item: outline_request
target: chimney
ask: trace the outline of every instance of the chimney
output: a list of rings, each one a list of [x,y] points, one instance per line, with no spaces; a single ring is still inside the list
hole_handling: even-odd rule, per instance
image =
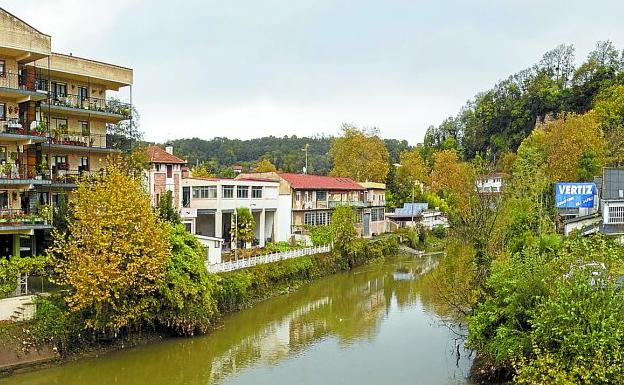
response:
[[[173,146],[166,146],[165,149],[166,152],[173,155]]]

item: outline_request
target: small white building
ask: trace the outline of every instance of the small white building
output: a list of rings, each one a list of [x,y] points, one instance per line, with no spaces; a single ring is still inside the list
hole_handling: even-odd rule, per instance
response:
[[[605,168],[603,172],[602,184],[601,208],[601,212],[602,222],[600,230],[601,232],[615,237],[624,243],[624,169],[620,168]]]
[[[182,182],[182,208],[180,212],[181,218],[188,231],[196,235],[223,240],[226,246],[232,241],[231,232],[232,222],[236,220],[234,212],[238,208],[249,208],[256,222],[255,237],[259,246],[264,246],[267,241],[272,242],[286,240],[278,238],[278,223],[277,219],[279,182],[263,179],[250,179],[184,178]]]
[[[498,172],[485,175],[480,175],[477,179],[476,183],[477,191],[480,193],[500,193],[504,186],[504,181],[506,174]]]

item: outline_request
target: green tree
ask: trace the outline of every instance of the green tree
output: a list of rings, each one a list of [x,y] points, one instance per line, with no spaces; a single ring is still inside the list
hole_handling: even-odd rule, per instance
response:
[[[242,207],[236,209],[236,214],[232,219],[232,223],[231,228],[232,234],[237,243],[240,242],[251,242],[255,237],[255,232],[256,224],[251,211],[249,208]]]
[[[171,191],[167,191],[161,198],[157,206],[157,212],[160,218],[173,224],[178,224],[181,222],[179,214],[173,203],[173,196]]]
[[[167,271],[158,293],[158,307],[156,312],[156,318],[160,324],[172,330],[179,335],[192,335],[206,332],[214,322],[218,313],[214,292],[216,283],[214,277],[208,274],[205,265],[206,251],[196,238],[185,230],[183,226],[177,225],[171,230],[170,241],[172,247],[171,256],[167,265]]]
[[[378,137],[378,132],[374,130],[370,131],[361,130],[351,125],[343,124],[342,131],[342,136],[334,139],[329,153],[334,165],[329,175],[338,176],[349,177],[357,181],[385,182],[389,169],[389,153],[383,141]]]
[[[119,166],[110,165],[104,174],[89,182],[82,180],[71,198],[67,233],[54,232],[49,254],[55,269],[55,282],[70,289],[65,299],[71,312],[84,313],[86,328],[93,330],[102,330],[113,333],[121,328],[140,321],[148,315],[153,303],[153,295],[157,292],[166,273],[166,266],[170,253],[168,225],[158,219],[151,207],[149,195],[145,192],[139,180],[129,177]]]
[[[277,169],[273,163],[268,159],[264,158],[257,164],[254,170],[254,171],[259,173],[264,172],[273,172],[277,171]]]
[[[355,226],[357,213],[353,207],[349,206],[339,206],[332,212],[330,227],[334,245],[337,250],[344,253],[350,250],[353,242],[357,237],[357,230]]]

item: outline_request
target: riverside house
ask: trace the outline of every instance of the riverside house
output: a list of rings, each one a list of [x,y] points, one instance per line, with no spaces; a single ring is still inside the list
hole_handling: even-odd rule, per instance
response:
[[[332,214],[335,208],[341,205],[346,205],[354,207],[358,214],[357,228],[361,236],[368,237],[385,232],[384,208],[385,204],[385,185],[380,183],[358,183],[350,178],[291,173],[268,172],[262,173],[241,174],[237,178],[259,177],[279,182],[279,193],[278,226],[281,238],[289,238],[293,236],[306,238],[306,226],[314,226],[330,224]]]
[[[144,183],[151,197],[153,206],[156,206],[167,192],[171,190],[172,196],[172,204],[177,209],[182,208],[182,197],[181,190],[183,172],[183,168],[187,162],[173,154],[173,146],[168,146],[164,149],[158,146],[152,145],[147,148],[147,154],[149,167],[146,173]]]
[[[0,7],[0,253],[4,256],[34,255],[43,249],[44,232],[50,229],[51,205],[57,204],[60,196],[65,195],[75,187],[77,178],[102,169],[108,157],[116,154],[106,136],[108,126],[131,118],[131,105],[107,98],[109,92],[132,86],[133,71],[128,68],[89,59],[53,52],[51,37],[28,24]]]

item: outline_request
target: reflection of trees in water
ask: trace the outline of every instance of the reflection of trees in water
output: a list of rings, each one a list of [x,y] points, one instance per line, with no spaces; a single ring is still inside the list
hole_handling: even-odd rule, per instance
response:
[[[179,383],[196,384],[211,384],[256,363],[273,365],[285,358],[298,353],[321,340],[334,337],[342,345],[348,345],[362,339],[374,339],[378,334],[381,324],[394,304],[401,310],[418,302],[422,288],[417,277],[435,266],[436,260],[411,258],[383,264],[367,266],[310,284],[291,294],[261,302],[253,308],[227,317],[222,326],[207,336],[188,339],[174,339],[151,345],[129,352],[119,352],[119,358],[81,363],[53,373],[46,377],[39,374],[33,384],[102,384],[111,377],[102,377],[100,373],[118,373],[119,378],[107,383],[136,384],[142,379],[151,385]],[[399,266],[413,275],[415,279],[405,280],[395,279],[394,274]]]

